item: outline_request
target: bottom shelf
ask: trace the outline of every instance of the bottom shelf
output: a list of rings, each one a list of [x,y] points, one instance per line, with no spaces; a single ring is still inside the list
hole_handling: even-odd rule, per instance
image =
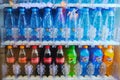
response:
[[[42,78],[38,76],[32,76],[28,78],[27,76],[20,76],[17,78],[14,77],[16,76],[8,76],[2,79],[5,80],[118,80],[112,76],[106,76],[102,77],[100,76],[96,77],[94,76],[88,77],[90,76],[82,77],[63,77],[65,76],[57,77],[53,77],[51,76],[47,77],[45,76]]]

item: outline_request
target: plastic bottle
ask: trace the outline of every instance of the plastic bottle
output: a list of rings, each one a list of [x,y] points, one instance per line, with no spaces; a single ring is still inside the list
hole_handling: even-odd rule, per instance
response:
[[[6,59],[7,63],[12,64],[15,62],[15,58],[12,50],[12,46],[7,46],[8,52],[7,50]]]
[[[96,35],[95,40],[101,40],[101,35],[102,31],[101,33],[103,25],[102,24],[102,19],[101,8],[96,8],[96,12],[93,23],[93,26],[96,30]]]
[[[30,25],[32,29],[31,33],[32,37],[31,35],[31,40],[37,41],[38,39],[39,41],[39,32],[38,31],[40,30],[38,30],[40,26],[41,21],[40,20],[38,14],[38,8],[32,8],[32,12],[31,17]]]
[[[113,8],[109,8],[108,11],[107,21],[106,22],[106,26],[108,26],[109,32],[108,36],[108,40],[113,40],[113,39],[114,35],[113,37],[114,31],[114,21],[115,23],[114,19],[115,15],[114,17],[114,9]]]
[[[97,46],[91,50],[90,51],[90,60],[94,66],[95,68],[95,70],[94,75],[97,76],[99,75],[99,69],[102,62],[103,53],[101,49],[102,49],[102,46],[100,45],[98,46]]]
[[[104,49],[103,54],[103,61],[106,65],[106,75],[109,75],[107,76],[111,75],[112,65],[113,64],[114,52],[111,45],[109,45],[108,48]]]
[[[51,55],[50,46],[45,46],[45,50],[43,59],[43,63],[45,66],[45,74],[43,75],[48,76],[50,75],[50,66],[52,63],[52,59]]]
[[[5,23],[6,35],[6,39],[4,40],[9,40],[10,42],[13,38],[12,34],[13,35],[12,33],[12,29],[14,25],[14,20],[12,12],[13,11],[12,8],[7,8],[6,10]]]
[[[39,57],[37,49],[37,46],[32,46],[33,51],[32,49],[31,61],[32,64],[38,64],[39,62]]]
[[[51,10],[52,12],[51,8],[47,7],[45,7],[44,10],[43,24],[44,32],[44,36],[43,40],[46,41],[51,41],[52,39],[52,31],[51,31],[53,27],[53,25],[52,20],[53,22],[52,17]]]
[[[61,7],[57,7],[56,11],[57,11],[56,15],[55,16],[55,21],[54,28],[56,28],[56,33],[57,31],[56,36],[55,40],[58,41],[64,41],[66,36],[65,33],[65,21],[63,13],[63,8]],[[55,34],[55,33],[54,32],[54,34]]]
[[[19,40],[23,41],[26,40],[27,34],[27,32],[25,28],[27,27],[27,25],[25,15],[25,8],[20,8],[19,11],[20,12],[19,15],[18,23],[19,33]]]
[[[83,34],[84,32],[83,40],[89,40],[88,33],[90,26],[89,11],[89,8],[84,7],[84,8],[81,9],[82,14],[81,12],[82,19],[81,17],[82,21],[82,23],[81,21],[83,28],[84,26],[84,30]]]
[[[90,54],[88,50],[88,46],[82,46],[84,47],[80,49],[80,63],[82,67],[82,74],[80,75],[84,76],[87,75],[87,71],[85,70],[87,70],[87,66],[89,62],[89,58]]]
[[[69,35],[70,35],[69,40],[72,41],[77,40],[76,30],[77,26],[78,15],[76,11],[77,11],[77,8],[75,7],[71,7],[68,9],[67,20],[67,26],[70,32]]]
[[[19,58],[18,59],[19,63],[22,64],[23,63],[24,65],[27,61],[26,52],[25,54],[24,46],[20,46]]]
[[[57,74],[58,76],[62,76],[64,74],[63,71],[65,60],[65,59],[62,46],[60,44],[58,47],[57,54],[55,60],[56,64],[58,68],[57,69]]]
[[[76,72],[75,71],[75,67],[74,67],[77,62],[77,55],[75,50],[75,46],[68,46],[70,47],[66,49],[66,61],[69,66],[70,64],[70,70],[68,76],[75,76]]]

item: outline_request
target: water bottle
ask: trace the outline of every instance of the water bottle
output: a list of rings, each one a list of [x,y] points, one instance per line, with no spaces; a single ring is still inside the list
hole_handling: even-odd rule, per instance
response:
[[[85,8],[82,8],[81,14],[82,18],[81,16],[82,21],[81,24],[84,28],[84,33],[83,31],[84,37],[83,35],[83,40],[89,40],[88,33],[90,25],[89,12],[89,8],[83,7]]]
[[[107,28],[108,26],[109,31],[108,36],[108,40],[113,40],[114,28],[114,21],[115,23],[114,19],[115,15],[114,17],[114,9],[113,8],[109,8],[108,12],[109,11],[106,21],[107,19],[106,24]]]
[[[9,40],[9,41],[13,40],[12,27],[13,29],[14,24],[14,20],[12,12],[12,8],[7,8],[6,10],[7,12],[5,18],[5,23],[6,35],[6,39],[4,40]]]
[[[25,14],[25,8],[20,8],[19,11],[20,12],[19,15],[18,23],[19,33],[19,40],[22,41],[26,40],[26,36],[27,37],[29,32],[27,32],[27,28],[26,30],[27,26]]]
[[[38,8],[32,8],[32,11],[30,23],[30,27],[32,28],[31,33],[31,40],[35,41],[39,40],[39,29],[40,25],[39,25],[41,22],[38,15]]]
[[[93,26],[96,30],[96,33],[95,40],[99,41],[97,40],[101,40],[102,26],[103,28],[102,23],[102,19],[101,8],[96,8],[96,12],[93,22]]]
[[[55,20],[54,29],[55,29],[57,30],[53,30],[57,32],[55,38],[56,41],[64,41],[66,36],[65,29],[65,21],[63,13],[63,8],[62,7],[58,7],[56,10],[56,12],[57,12],[55,16]],[[55,33],[54,32],[54,34],[55,34]]]
[[[53,22],[52,24],[53,21],[51,11],[52,11],[51,8],[47,7],[45,9],[44,7],[44,12],[43,21],[44,35],[43,41],[51,41],[52,39],[52,34]]]
[[[78,14],[76,13],[77,9],[76,7],[71,7],[68,9],[67,20],[67,26],[69,31],[70,31],[68,35],[71,36],[67,38],[71,41],[73,41],[77,40],[77,39],[76,31],[77,25]]]

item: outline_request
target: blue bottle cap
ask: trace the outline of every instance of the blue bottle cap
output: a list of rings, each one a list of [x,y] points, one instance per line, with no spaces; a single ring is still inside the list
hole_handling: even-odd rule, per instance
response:
[[[110,11],[114,11],[114,8],[109,8],[108,10]]]
[[[38,8],[32,8],[32,12],[34,12],[38,11]]]
[[[85,7],[83,8],[82,9],[83,12],[88,12],[89,10],[89,8]]]
[[[57,11],[62,11],[64,9],[61,7],[57,7]]]
[[[6,11],[8,12],[12,12],[12,8],[7,8]]]
[[[51,8],[50,7],[46,7],[45,6],[44,11],[49,12],[51,11]]]
[[[96,7],[96,11],[101,11],[101,8],[100,7]]]
[[[20,12],[24,12],[25,10],[25,8],[20,8],[19,10]]]
[[[78,9],[75,7],[71,7],[67,10],[72,11]]]

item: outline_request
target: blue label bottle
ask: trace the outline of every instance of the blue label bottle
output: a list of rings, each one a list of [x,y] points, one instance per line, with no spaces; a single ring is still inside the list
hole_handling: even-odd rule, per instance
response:
[[[44,11],[43,22],[44,34],[43,38],[44,36],[43,40],[46,41],[51,41],[52,39],[52,35],[53,21],[51,11],[52,11],[51,8],[47,7],[45,9],[44,7]]]

